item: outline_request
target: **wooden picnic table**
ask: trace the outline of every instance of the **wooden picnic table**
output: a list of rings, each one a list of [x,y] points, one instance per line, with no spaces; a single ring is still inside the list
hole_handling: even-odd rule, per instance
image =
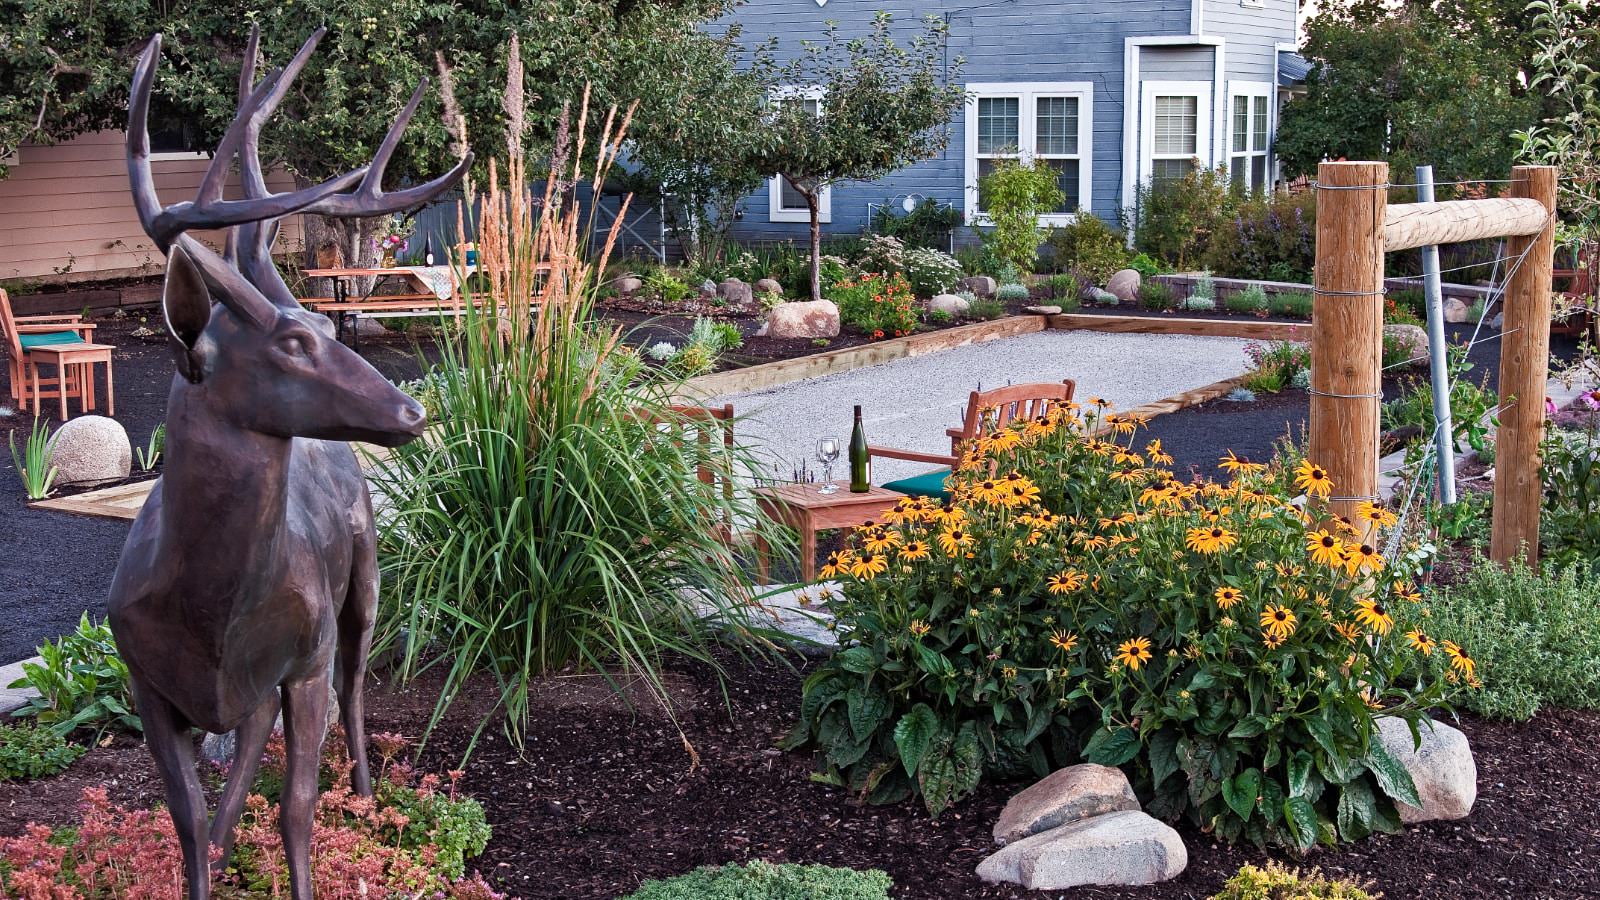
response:
[[[338,340],[343,340],[346,323],[361,317],[392,317],[444,312],[460,315],[459,283],[454,285],[448,297],[439,297],[435,288],[414,267],[397,266],[393,267],[339,267],[306,269],[301,273],[309,278],[328,278],[332,281],[334,295],[330,301],[321,299],[306,301],[313,310],[327,314],[334,318],[338,329]],[[374,295],[381,282],[397,277],[405,279],[414,292],[398,295]],[[372,278],[371,287],[364,293],[352,291],[353,281],[359,278]],[[352,326],[352,346],[359,351],[359,332]],[[446,269],[454,282],[454,267],[430,267]]]

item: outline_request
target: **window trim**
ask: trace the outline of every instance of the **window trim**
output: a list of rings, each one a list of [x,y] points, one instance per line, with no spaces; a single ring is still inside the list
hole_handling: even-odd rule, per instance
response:
[[[769,178],[768,197],[769,221],[775,223],[789,223],[810,224],[810,210],[805,208],[787,208],[782,205],[782,198],[784,179],[781,174]],[[796,99],[817,101],[819,118],[825,114],[824,104],[825,88],[820,85],[788,85],[771,88],[768,97],[769,103]],[[831,224],[831,185],[823,185],[818,192],[818,224]]]
[[[212,158],[212,153],[204,151],[152,151],[148,157],[151,162],[208,160]]]
[[[1078,100],[1077,155],[1049,154],[1044,159],[1076,159],[1079,164],[1079,200],[1081,208],[1093,209],[1092,176],[1094,114],[1093,110],[1094,86],[1093,82],[983,82],[963,85],[968,96],[964,119],[964,219],[967,226],[980,227],[992,225],[992,221],[978,208],[978,103],[980,99],[1015,98],[1019,101],[1018,137],[1029,149],[1019,149],[1019,158],[1034,160],[1037,143],[1037,100],[1046,98],[1069,97]],[[1041,227],[1069,225],[1078,219],[1074,213],[1046,213],[1038,218]]]
[[[1215,124],[1212,114],[1212,98],[1215,88],[1211,81],[1158,81],[1148,80],[1143,82],[1140,107],[1139,184],[1148,184],[1153,177],[1155,100],[1159,96],[1192,97],[1196,99],[1196,141],[1195,152],[1187,157],[1200,160],[1202,165],[1212,165],[1212,134]],[[1162,159],[1176,158],[1168,154],[1163,154]]]
[[[1226,157],[1231,182],[1234,172],[1234,161],[1236,157],[1252,157],[1260,156],[1264,158],[1264,173],[1267,183],[1251,190],[1265,190],[1270,188],[1274,180],[1273,152],[1275,141],[1276,117],[1276,86],[1268,82],[1230,80],[1228,84],[1228,109],[1225,117],[1228,146]],[[1242,97],[1261,100],[1265,106],[1267,118],[1265,146],[1259,150],[1234,146],[1233,107],[1236,100]],[[1250,131],[1246,141],[1254,131],[1254,114],[1252,109]]]

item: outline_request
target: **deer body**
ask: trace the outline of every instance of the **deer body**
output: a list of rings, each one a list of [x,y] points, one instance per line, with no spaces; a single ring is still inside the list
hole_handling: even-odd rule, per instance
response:
[[[331,685],[337,697],[357,794],[370,795],[361,694],[378,599],[375,528],[366,482],[348,440],[398,446],[422,434],[424,409],[338,340],[328,318],[302,310],[279,275],[269,253],[279,217],[298,211],[338,216],[382,216],[426,202],[454,184],[471,164],[470,153],[447,176],[391,195],[381,191],[381,175],[424,91],[420,85],[367,168],[291,194],[268,193],[256,147],[259,131],[323,34],[319,29],[287,66],[254,83],[258,34],[252,33],[241,74],[239,108],[193,200],[162,207],[150,171],[147,113],[161,37],[153,37],[136,68],[130,100],[128,159],[133,200],[145,230],[169,258],[161,307],[177,372],[169,395],[165,471],[131,529],[110,591],[109,616],[183,852],[188,900],[208,900],[212,866],[226,867],[240,813],[281,708],[287,757],[279,820],[292,900],[312,900],[310,842]],[[236,754],[214,817],[209,818],[195,765],[193,729],[236,733]],[[190,229],[228,227],[226,258],[184,233]],[[237,158],[246,199],[223,200],[222,185]]]

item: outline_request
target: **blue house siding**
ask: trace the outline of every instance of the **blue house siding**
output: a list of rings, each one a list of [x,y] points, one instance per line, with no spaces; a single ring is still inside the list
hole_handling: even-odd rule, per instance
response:
[[[1084,205],[1112,223],[1131,200],[1125,187],[1124,142],[1125,96],[1133,99],[1133,127],[1140,128],[1141,83],[1125,93],[1124,68],[1129,39],[1163,38],[1180,44],[1137,46],[1139,80],[1211,83],[1208,161],[1224,162],[1227,154],[1227,88],[1215,84],[1217,53],[1222,52],[1225,80],[1272,82],[1276,71],[1275,44],[1294,40],[1295,0],[1265,0],[1264,8],[1240,6],[1239,0],[1203,0],[1200,28],[1204,37],[1194,35],[1191,0],[1120,0],[1114,3],[1071,0],[1038,3],[1016,0],[988,6],[954,2],[916,3],[905,0],[831,0],[820,10],[814,0],[750,0],[729,16],[742,25],[745,43],[752,45],[776,35],[780,57],[800,52],[800,41],[822,37],[826,21],[835,21],[844,34],[863,34],[880,8],[893,14],[898,28],[912,34],[926,14],[942,15],[949,24],[948,58],[962,57],[961,84],[1086,83],[1092,87],[1091,179]],[[953,117],[947,149],[936,158],[912,165],[876,182],[849,182],[833,185],[826,233],[853,234],[867,227],[870,207],[913,195],[966,207],[966,111]],[[772,222],[767,189],[748,197],[733,233],[742,241],[805,241],[809,227],[803,222]],[[961,229],[956,243],[971,240],[970,229]]]

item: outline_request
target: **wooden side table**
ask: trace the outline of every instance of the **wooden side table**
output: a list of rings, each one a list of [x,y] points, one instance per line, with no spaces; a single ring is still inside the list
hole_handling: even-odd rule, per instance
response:
[[[906,495],[874,485],[867,493],[851,493],[848,481],[836,481],[838,490],[831,494],[819,493],[822,483],[784,485],[758,488],[754,491],[758,508],[767,516],[798,531],[800,539],[800,573],[802,582],[809,583],[816,580],[816,535],[819,530],[853,527],[881,518],[882,514],[896,505]],[[758,537],[756,543],[758,581],[768,583],[770,548]]]
[[[108,415],[114,416],[114,389],[112,371],[112,346],[89,343],[70,343],[32,347],[27,350],[27,358],[33,390],[33,410],[36,415],[41,413],[38,365],[55,365],[57,374],[55,381],[63,422],[69,417],[68,397],[79,397],[82,412],[90,412],[96,408],[93,365],[104,362],[106,369]]]

